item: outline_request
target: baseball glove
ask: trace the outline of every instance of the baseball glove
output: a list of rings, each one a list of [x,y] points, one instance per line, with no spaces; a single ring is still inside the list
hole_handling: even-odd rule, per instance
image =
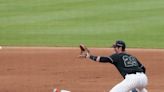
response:
[[[84,58],[89,57],[90,50],[89,52],[89,50],[85,45],[81,44],[80,43],[80,47],[79,45],[81,51],[80,54],[79,58],[80,57],[86,57]]]

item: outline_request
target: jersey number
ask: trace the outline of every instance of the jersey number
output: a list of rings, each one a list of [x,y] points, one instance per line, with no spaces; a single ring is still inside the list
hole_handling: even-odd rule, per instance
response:
[[[124,62],[125,67],[131,67],[138,66],[137,60],[132,56],[125,55],[122,57]]]

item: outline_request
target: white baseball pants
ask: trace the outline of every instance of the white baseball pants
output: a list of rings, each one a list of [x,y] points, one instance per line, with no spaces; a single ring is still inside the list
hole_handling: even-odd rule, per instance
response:
[[[138,89],[139,92],[148,92],[146,89],[146,87],[148,83],[148,79],[146,75],[147,74],[141,73],[137,73],[135,74],[128,74],[126,75],[124,80],[115,86],[109,91],[112,92],[129,92],[134,88]]]

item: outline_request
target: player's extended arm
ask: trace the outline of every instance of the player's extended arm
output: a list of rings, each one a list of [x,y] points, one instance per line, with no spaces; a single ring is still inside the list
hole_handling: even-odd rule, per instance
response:
[[[90,55],[89,58],[94,61],[97,61],[103,63],[113,63],[113,60],[109,57],[102,56],[98,56]]]
[[[103,63],[112,63],[113,61],[110,57],[98,56],[91,55],[90,52],[86,46],[82,44],[80,44],[80,51],[81,49],[80,57],[83,57],[88,58],[94,61],[102,62]]]

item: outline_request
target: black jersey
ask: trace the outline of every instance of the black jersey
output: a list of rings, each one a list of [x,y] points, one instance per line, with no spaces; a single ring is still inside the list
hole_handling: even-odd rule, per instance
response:
[[[124,78],[125,78],[125,75],[128,74],[133,74],[137,72],[144,72],[145,74],[145,68],[138,60],[138,59],[131,55],[126,53],[121,53],[117,54],[118,53],[114,54],[108,57],[100,57],[100,58],[99,62],[103,62],[105,63],[109,62],[115,65],[115,66]]]

